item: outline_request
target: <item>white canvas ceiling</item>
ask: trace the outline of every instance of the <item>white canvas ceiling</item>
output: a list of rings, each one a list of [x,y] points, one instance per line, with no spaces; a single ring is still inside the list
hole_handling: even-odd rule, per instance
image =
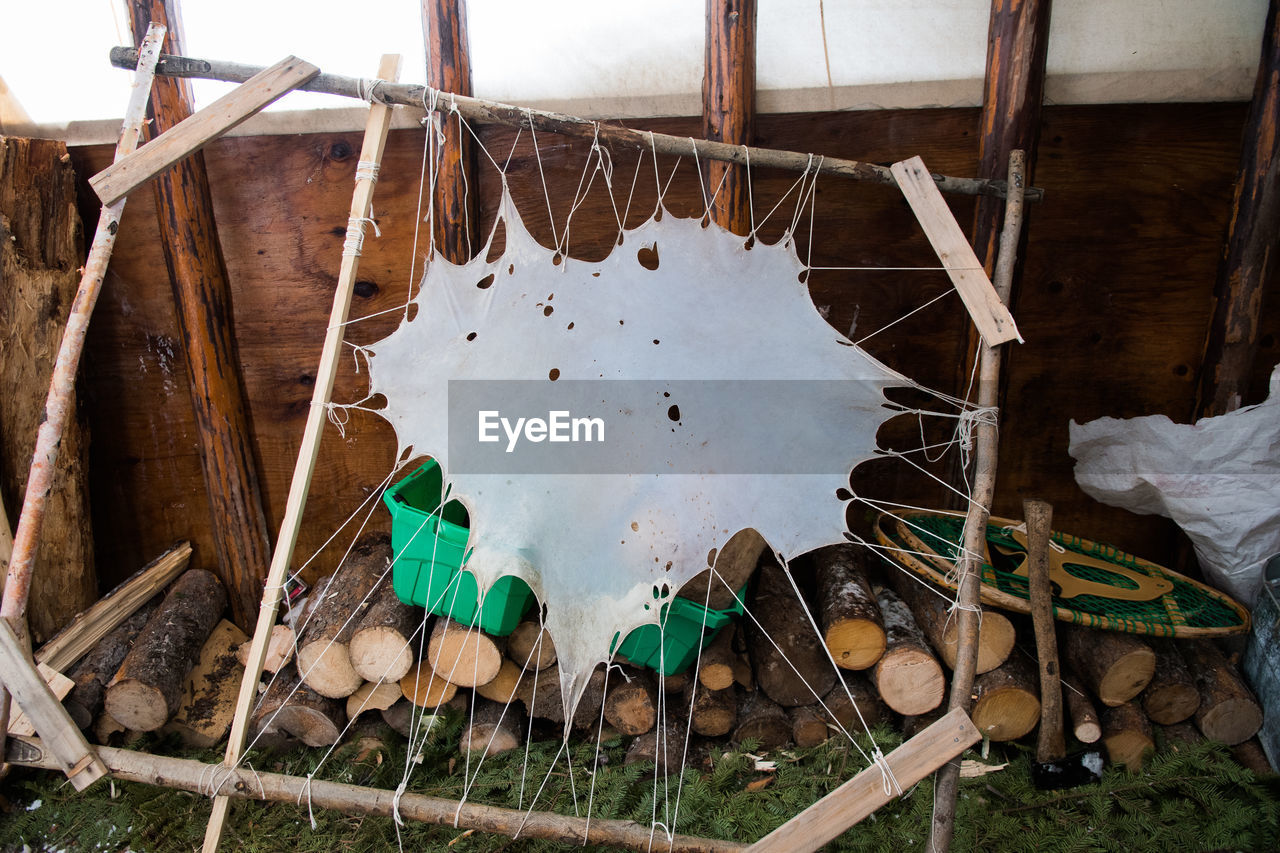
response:
[[[641,4],[603,0],[468,0],[474,85],[477,96],[594,116],[696,114],[699,110],[704,38],[704,0],[650,0]],[[767,112],[862,108],[973,105],[980,102],[989,9],[987,0],[759,0],[758,72],[759,110]],[[1048,100],[1059,103],[1237,100],[1250,96],[1267,0],[1077,0],[1054,5],[1048,62]],[[405,58],[402,80],[419,81],[424,77],[418,0],[364,0],[356,4],[325,0],[185,0],[182,4],[189,54],[266,65],[291,52],[340,75],[367,76],[383,52],[401,52]],[[119,116],[126,100],[128,73],[107,67],[107,50],[127,39],[127,23],[115,0],[51,0],[42,4],[9,4],[0,27],[0,75],[21,107],[37,124],[56,125]],[[276,107],[287,110],[350,105],[338,99],[294,93]],[[222,83],[201,84],[196,97],[206,104],[227,89]]]

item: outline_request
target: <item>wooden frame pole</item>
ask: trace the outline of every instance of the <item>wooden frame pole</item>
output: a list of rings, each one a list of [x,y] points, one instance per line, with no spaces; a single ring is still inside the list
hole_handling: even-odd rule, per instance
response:
[[[634,850],[660,850],[681,853],[726,853],[744,848],[738,843],[678,835],[670,840],[653,836],[651,828],[631,821],[580,817],[518,810],[452,801],[408,792],[397,798],[394,791],[245,769],[210,772],[210,765],[195,760],[152,755],[131,750],[99,747],[98,754],[114,778],[208,795],[212,788],[224,792],[223,797],[298,804],[335,809],[344,813],[391,817],[398,814],[402,819],[488,832],[583,845],[589,829],[591,843]],[[7,756],[13,764],[42,768],[57,767],[44,742],[14,738]]]
[[[818,158],[806,153],[752,147],[637,130],[576,117],[436,91],[417,84],[379,83],[376,87],[378,98],[386,103],[424,108],[433,102],[439,111],[457,110],[469,122],[499,124],[586,139],[598,139],[601,144],[680,156],[696,151],[699,158],[746,165],[749,160],[753,168],[775,168],[793,171],[810,171],[890,186],[897,184],[889,168],[866,162],[830,157]],[[244,82],[263,69],[259,66],[177,56],[162,57],[157,74],[190,78]],[[1006,189],[1004,180],[959,178],[935,174],[931,175],[941,192],[968,195],[991,195],[1003,199]],[[323,73],[298,89],[363,99],[371,81]],[[113,48],[109,56],[113,65],[125,68],[133,52],[128,48]],[[1038,188],[1028,187],[1023,192],[1026,202],[1039,201],[1044,193]]]
[[[986,414],[977,420],[974,431],[974,483],[964,527],[963,550],[957,560],[958,652],[950,690],[949,709],[969,711],[976,669],[981,578],[981,556],[985,553],[986,527],[994,494],[998,457],[998,396],[1002,349],[982,343],[980,351],[978,409]],[[1016,150],[1010,154],[1008,170],[1009,191],[994,282],[997,294],[1003,303],[1009,298],[1023,220],[1023,203],[1018,191],[1022,183],[1025,165],[1024,152]],[[935,802],[930,852],[941,853],[949,850],[954,831],[954,823],[959,781],[959,764],[951,760],[936,775]]]
[[[63,433],[74,402],[76,377],[91,316],[99,296],[126,202],[124,198],[112,205],[103,206],[55,362],[45,407],[45,419],[39,430],[9,563],[0,614],[24,647],[28,644],[25,619],[35,560]],[[145,121],[145,111],[165,31],[164,26],[149,27],[139,49],[132,89],[114,159],[120,160],[136,149]],[[7,691],[0,686],[0,748],[7,732],[9,700]]]
[[[261,599],[255,631],[240,690],[223,766],[231,770],[237,767],[247,743],[249,719],[265,660],[270,632],[275,622],[282,589],[291,562],[320,445],[321,435],[336,375],[346,323],[352,299],[362,245],[381,160],[391,122],[392,107],[379,103],[371,105],[358,165],[341,265],[310,407],[279,534]],[[216,797],[204,841],[204,853],[213,853],[218,847],[230,803],[225,795]],[[400,56],[386,54],[379,64],[378,77],[392,80],[399,74]]]

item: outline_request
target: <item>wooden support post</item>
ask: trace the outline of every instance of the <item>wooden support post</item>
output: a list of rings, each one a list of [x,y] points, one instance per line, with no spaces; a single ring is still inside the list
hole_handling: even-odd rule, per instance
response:
[[[474,147],[469,134],[449,112],[445,111],[431,117],[440,123],[443,139],[433,136],[435,177],[432,211],[434,246],[443,258],[454,264],[462,264],[468,261],[477,244],[476,199],[478,195]],[[466,0],[422,0],[421,6],[427,63],[427,85],[439,91],[439,101],[447,111],[451,93],[466,96],[472,95],[467,22]]]
[[[705,139],[746,146],[752,142],[755,108],[756,33],[756,0],[706,0],[705,67],[703,85],[702,129]],[[712,160],[706,166],[706,190],[711,221],[736,234],[746,236],[752,228],[749,199],[749,177],[745,167]]]
[[[981,738],[975,726],[961,709],[954,709],[885,757],[884,764],[873,764],[764,838],[749,847],[747,851],[792,851],[800,853],[817,850],[894,798],[900,795],[944,763],[953,760]]]
[[[382,102],[421,109],[425,103],[438,111],[449,112],[456,108],[464,118],[475,123],[493,123],[597,141],[603,146],[636,149],[651,153],[687,156],[695,150],[699,159],[718,160],[757,167],[830,175],[884,185],[897,185],[889,168],[876,164],[826,156],[816,163],[809,153],[751,147],[632,129],[573,116],[530,109],[481,99],[432,91],[418,84],[378,84],[377,93]],[[243,82],[262,70],[260,66],[176,56],[163,57],[157,73],[186,78]],[[937,174],[931,175],[940,192],[1005,198],[1007,188],[1004,180],[962,178]],[[365,100],[367,80],[323,74],[298,89]],[[112,48],[110,56],[113,65],[130,68],[135,54],[128,48]],[[1044,193],[1038,188],[1028,187],[1021,190],[1026,202],[1039,201]]]
[[[963,550],[957,561],[957,600],[959,607],[959,649],[951,686],[949,705],[950,710],[968,710],[975,676],[978,646],[978,617],[980,602],[980,556],[985,552],[986,527],[994,494],[998,457],[998,416],[997,403],[1002,353],[999,348],[983,343],[980,348],[978,408],[991,416],[978,418],[975,426],[974,479],[963,535]],[[1001,303],[1008,299],[1011,289],[1017,249],[1022,229],[1023,206],[1019,191],[1023,184],[1025,158],[1022,151],[1016,150],[1010,154],[1008,170],[1010,193],[1007,202],[994,284]],[[959,782],[959,763],[950,761],[937,774],[930,850],[942,853],[949,850],[954,830],[955,809]]]
[[[1044,92],[1051,0],[991,0],[983,102],[980,118],[978,175],[985,179],[1004,176],[1011,152],[1022,150],[1026,156],[1025,184],[1029,186],[1033,179]],[[976,202],[972,244],[977,258],[989,276],[993,274],[1004,206],[998,199],[981,197]],[[973,366],[980,350],[981,339],[976,329],[968,329],[957,353],[955,387],[961,395],[968,388]],[[1017,297],[1012,287],[1006,303],[1015,306]],[[961,482],[960,471],[954,467],[950,480]],[[1004,403],[998,390],[995,406]],[[950,508],[961,508],[955,499]]]
[[[1214,289],[1213,308],[1202,361],[1193,419],[1224,414],[1241,406],[1247,392],[1258,345],[1258,332],[1263,300],[1274,272],[1280,238],[1280,135],[1275,131],[1280,121],[1280,0],[1272,0],[1269,5],[1252,103],[1244,131],[1244,139],[1228,231]]]
[[[233,621],[246,632],[254,622],[269,554],[269,534],[253,452],[247,405],[234,336],[230,284],[217,233],[204,155],[199,151],[156,179],[154,187],[161,242],[177,307],[178,323],[192,389],[192,401],[218,562],[216,570],[228,591]],[[180,81],[160,80],[152,93],[153,134],[161,134],[190,116],[192,99]],[[170,28],[165,45],[171,50],[181,50],[180,21],[175,0],[129,0],[131,23],[135,37],[153,20]]]
[[[100,292],[124,207],[123,201],[103,207],[58,352],[45,406],[45,419],[40,425],[7,575],[0,615],[21,641],[24,659],[29,659],[25,617],[30,591],[34,564],[65,426],[72,409],[76,376],[90,318]],[[133,88],[115,155],[118,160],[136,149],[145,118],[145,107],[164,33],[164,27],[149,28],[141,44]],[[5,689],[0,689],[0,746],[7,728],[8,698]]]
[[[228,770],[237,767],[247,741],[250,710],[255,699],[270,636],[276,617],[283,584],[290,566],[317,457],[327,406],[330,400],[360,259],[359,247],[363,241],[380,163],[391,121],[392,107],[373,103],[367,121],[347,227],[347,238],[309,411],[280,530],[258,612],[256,627],[240,690],[235,716],[223,763]],[[204,853],[212,853],[217,849],[229,807],[227,796],[216,797],[204,841]],[[401,63],[398,55],[383,56],[378,69],[379,78],[395,80]]]
[[[130,750],[99,747],[99,754],[113,778],[193,792],[205,797],[213,787],[229,797],[295,804],[305,811],[309,806],[334,809],[346,815],[398,816],[403,819],[458,828],[564,842],[581,847],[585,843],[641,851],[659,848],[649,826],[630,821],[579,817],[458,802],[409,792],[400,795],[393,791],[251,770],[246,768],[211,774],[209,765],[201,761],[153,755]],[[660,840],[661,849],[673,853],[719,853],[744,849],[740,843],[678,835]],[[6,756],[14,764],[51,769],[57,766],[46,742],[15,740]]]

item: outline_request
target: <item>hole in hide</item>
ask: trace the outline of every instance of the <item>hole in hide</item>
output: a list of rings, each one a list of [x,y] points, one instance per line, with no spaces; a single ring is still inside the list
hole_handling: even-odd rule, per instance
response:
[[[637,253],[637,260],[643,267],[651,271],[657,270],[659,266],[659,258],[657,244],[655,243],[651,246],[642,246]]]
[[[557,368],[552,368],[549,372],[548,376],[551,381],[555,381],[559,378],[560,374],[560,370]]]
[[[480,280],[476,285],[478,289],[488,289],[494,283],[495,275],[491,273]]]
[[[473,331],[466,336],[466,341],[474,341],[477,336],[477,332]]]

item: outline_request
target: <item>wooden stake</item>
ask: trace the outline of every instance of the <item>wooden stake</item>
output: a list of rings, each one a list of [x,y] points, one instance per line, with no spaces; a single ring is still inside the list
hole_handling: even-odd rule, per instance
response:
[[[1062,684],[1065,703],[1071,717],[1074,735],[1079,742],[1087,744],[1096,742],[1101,736],[1101,724],[1097,713],[1081,682],[1072,672],[1064,670]]]
[[[797,172],[809,171],[890,186],[897,183],[890,170],[880,165],[832,157],[814,159],[810,154],[745,146],[635,130],[592,120],[436,91],[418,84],[378,84],[376,93],[384,103],[421,108],[425,102],[443,113],[455,110],[471,123],[492,123],[598,141],[603,145],[684,157],[696,152],[699,159],[723,161],[760,168],[774,168]],[[166,55],[157,69],[159,74],[188,78],[244,82],[263,68],[224,61]],[[934,174],[933,179],[941,192],[1006,198],[1007,188],[1005,181],[958,178]],[[298,89],[364,100],[366,80],[323,74]],[[112,48],[109,60],[118,67],[131,67],[133,52],[128,48]],[[1044,194],[1039,188],[1018,188],[1027,201],[1039,201]]]
[[[346,322],[354,289],[360,254],[345,249],[307,420],[281,527],[264,590],[251,650],[240,691],[235,718],[224,759],[224,767],[234,768],[239,762],[247,740],[249,713],[255,698],[271,629],[275,622],[282,588],[292,558],[319,449],[321,434],[336,374]],[[391,119],[391,107],[373,103],[366,126],[364,141],[359,158],[359,163],[380,164]],[[376,180],[372,168],[359,171],[351,205],[348,228],[350,242],[362,242]],[[218,846],[230,803],[226,796],[215,797],[203,847],[204,853],[214,853]],[[398,55],[386,55],[379,64],[378,77],[393,80],[398,74],[400,59]]]
[[[1061,677],[1049,572],[1048,552],[1052,518],[1052,505],[1041,500],[1023,500],[1024,516],[1027,528],[1027,546],[1029,566],[1029,594],[1039,669],[1041,716],[1036,759],[1041,764],[1059,760],[1066,754],[1063,716]]]
[[[64,429],[74,400],[75,382],[89,321],[103,282],[124,207],[124,201],[103,208],[58,353],[45,406],[45,421],[40,425],[6,577],[0,615],[19,639],[26,659],[27,644],[25,615],[29,598],[33,568]],[[121,159],[136,148],[145,119],[145,109],[165,28],[149,28],[139,50],[133,87],[114,158]],[[4,743],[9,705],[7,692],[0,688],[0,747]],[[39,678],[32,667],[31,678]]]
[[[994,494],[998,455],[998,395],[1000,380],[1001,350],[984,343],[980,348],[978,395],[978,408],[991,412],[991,417],[977,420],[974,430],[974,483],[964,527],[962,553],[957,562],[957,601],[959,605],[959,651],[950,688],[949,709],[968,710],[977,661],[980,588],[979,556],[985,552],[986,527]],[[1011,291],[1018,244],[1022,230],[1024,169],[1025,165],[1023,151],[1012,151],[1009,160],[1009,191],[994,284],[1001,303],[1006,305]],[[933,852],[944,853],[949,850],[954,830],[955,805],[958,794],[959,764],[951,761],[939,773],[936,780],[934,813],[930,845]]]
[[[884,758],[887,773],[878,765],[870,766],[770,834],[749,847],[748,851],[763,853],[782,850],[804,853],[817,850],[903,792],[945,763],[957,757],[981,738],[976,728],[961,709],[954,709]]]

